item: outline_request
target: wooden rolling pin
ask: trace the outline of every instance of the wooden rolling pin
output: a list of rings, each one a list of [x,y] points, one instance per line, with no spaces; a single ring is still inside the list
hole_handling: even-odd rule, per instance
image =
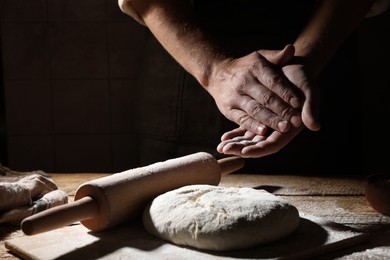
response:
[[[162,193],[187,185],[200,184],[218,185],[221,179],[221,175],[230,173],[244,167],[244,159],[237,157],[230,157],[217,160],[210,154],[203,152],[197,153],[129,170],[86,182],[78,188],[75,195],[74,202],[52,208],[33,215],[24,219],[21,224],[22,231],[27,235],[31,235],[55,229],[80,221],[84,226],[92,231],[100,231],[120,224],[141,214],[146,204]]]

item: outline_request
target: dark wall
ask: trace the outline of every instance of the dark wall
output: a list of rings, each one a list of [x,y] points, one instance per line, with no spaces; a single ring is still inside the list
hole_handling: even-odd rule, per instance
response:
[[[25,170],[40,169],[49,172],[111,172],[133,167],[136,154],[133,148],[134,137],[131,118],[132,104],[136,96],[133,89],[142,55],[142,50],[146,29],[131,18],[120,11],[117,0],[0,0],[0,17],[4,88],[6,113],[8,167],[17,170]]]
[[[0,164],[4,165],[7,164],[7,147],[6,140],[5,111],[5,105],[4,90],[3,69],[3,62],[2,55],[1,51],[0,52]],[[0,38],[0,50],[1,50],[1,42],[1,38]],[[1,29],[0,27],[0,33]],[[1,32],[0,36],[1,37]]]
[[[390,133],[386,126],[388,122],[390,113],[389,99],[390,95],[390,9],[384,13],[377,16],[365,19],[359,30],[360,56],[362,83],[363,124],[364,133],[361,137],[364,144],[364,159],[365,171],[369,174],[375,172],[389,172],[390,168],[389,163]]]
[[[49,172],[112,172],[124,170],[136,166],[137,151],[133,149],[136,138],[131,124],[133,104],[137,97],[132,89],[137,79],[138,69],[142,59],[146,29],[121,12],[115,0],[0,0],[1,49],[0,108],[0,160],[15,170],[33,170],[40,169]],[[379,16],[365,19],[359,30],[360,58],[363,85],[362,96],[364,133],[361,137],[365,148],[364,157],[365,169],[367,173],[386,170],[390,144],[390,135],[386,127],[390,108],[388,99],[390,92],[390,10]]]

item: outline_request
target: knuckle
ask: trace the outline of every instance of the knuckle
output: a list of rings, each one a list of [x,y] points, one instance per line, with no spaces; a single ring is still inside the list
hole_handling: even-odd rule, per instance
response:
[[[263,104],[264,106],[268,106],[274,102],[276,98],[275,94],[273,92],[269,92],[263,95]]]
[[[262,106],[261,108],[260,104],[257,103],[255,104],[251,107],[249,112],[250,112],[251,115],[255,115],[259,113],[262,109]]]
[[[243,125],[250,119],[249,115],[245,114],[240,115],[237,119],[237,122],[239,125]]]
[[[269,127],[276,131],[278,129],[278,125],[279,121],[277,118],[269,118],[268,123],[269,123]]]
[[[287,107],[281,110],[281,116],[284,118],[288,119],[290,118],[292,114],[292,110],[289,108]]]
[[[236,89],[239,94],[241,94],[245,93],[245,90],[247,86],[249,83],[249,79],[246,77],[240,77],[240,78],[237,83]]]
[[[255,62],[252,66],[252,70],[255,71],[260,71],[264,73],[268,71],[269,70],[269,66],[265,60],[260,54],[257,58],[256,63]]]
[[[238,118],[238,124],[248,130],[252,132],[256,132],[259,124],[256,120],[252,120],[254,119],[249,115],[243,115]]]
[[[282,90],[280,95],[283,100],[289,100],[292,96],[289,90],[290,89],[285,88],[283,89]]]
[[[272,88],[273,88],[281,83],[282,79],[277,75],[271,75],[268,79],[268,81],[267,82],[269,87]]]

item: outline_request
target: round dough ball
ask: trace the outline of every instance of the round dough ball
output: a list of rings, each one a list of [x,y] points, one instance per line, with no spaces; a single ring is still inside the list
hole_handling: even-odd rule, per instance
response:
[[[144,228],[150,233],[174,244],[188,246],[200,249],[219,251],[241,249],[272,242],[291,234],[297,227],[299,223],[299,214],[297,209],[289,203],[264,190],[258,190],[250,188],[243,188],[223,187],[207,185],[189,185],[162,194],[155,198],[145,209],[143,215]]]

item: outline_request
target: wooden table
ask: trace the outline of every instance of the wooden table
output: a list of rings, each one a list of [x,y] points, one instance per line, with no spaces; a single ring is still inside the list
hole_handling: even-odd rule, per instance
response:
[[[365,243],[334,252],[324,256],[324,259],[334,258],[363,259],[390,259],[390,218],[379,213],[372,209],[367,202],[364,195],[364,179],[360,177],[331,177],[309,176],[287,175],[260,175],[238,174],[230,174],[222,178],[220,186],[245,187],[261,188],[266,190],[289,201],[298,208],[299,211],[308,214],[319,217],[325,220],[335,222],[362,232],[372,234],[370,241]],[[73,201],[75,191],[79,185],[89,180],[98,178],[108,174],[73,174],[50,174],[59,188],[67,192],[69,196],[69,201]],[[6,227],[2,226],[0,229],[1,242],[0,247],[0,259],[19,259],[8,251],[4,246],[4,241],[25,236],[17,227]]]

